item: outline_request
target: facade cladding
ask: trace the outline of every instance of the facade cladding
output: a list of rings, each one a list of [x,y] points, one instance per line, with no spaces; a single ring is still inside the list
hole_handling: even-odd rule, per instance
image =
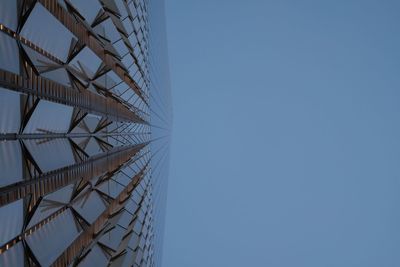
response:
[[[0,266],[160,266],[168,170],[171,115],[171,106],[163,0],[0,0]]]

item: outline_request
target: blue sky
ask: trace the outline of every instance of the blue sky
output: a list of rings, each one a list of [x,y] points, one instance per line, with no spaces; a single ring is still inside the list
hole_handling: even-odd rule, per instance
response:
[[[174,106],[174,122],[163,262],[165,267],[209,266],[336,267],[400,266],[400,87],[400,2],[384,0],[291,1],[287,0],[246,1],[220,0],[186,1],[166,0],[166,10],[170,64]]]

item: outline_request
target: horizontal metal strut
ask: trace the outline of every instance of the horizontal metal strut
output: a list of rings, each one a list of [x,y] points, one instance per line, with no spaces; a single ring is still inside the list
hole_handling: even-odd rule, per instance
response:
[[[25,197],[31,193],[35,198],[45,195],[65,186],[82,178],[89,179],[105,172],[113,170],[120,165],[127,161],[145,147],[149,143],[142,143],[144,144],[114,148],[109,151],[93,156],[82,162],[45,173],[42,174],[32,179],[23,181],[6,186],[0,189],[0,207]]]
[[[148,124],[144,120],[115,100],[110,98],[106,98],[87,91],[82,91],[80,92],[72,88],[65,86],[43,77],[37,76],[31,69],[29,74],[30,78],[25,78],[19,75],[0,69],[0,86],[11,90],[34,95],[42,99],[80,108],[94,114],[110,117],[110,119],[117,121],[124,121]]]

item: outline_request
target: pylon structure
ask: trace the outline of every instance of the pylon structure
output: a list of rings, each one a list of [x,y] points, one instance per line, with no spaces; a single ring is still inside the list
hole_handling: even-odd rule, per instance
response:
[[[161,266],[162,244],[169,159],[170,128],[172,119],[170,89],[163,0],[0,0],[0,266]]]

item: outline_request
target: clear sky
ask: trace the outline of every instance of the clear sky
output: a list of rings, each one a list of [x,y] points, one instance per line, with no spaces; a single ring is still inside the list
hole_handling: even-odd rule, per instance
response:
[[[165,267],[261,266],[282,267],[400,267],[400,1],[378,0],[183,0],[166,0],[167,25],[174,107],[174,118],[171,173],[169,183],[163,263]]]

